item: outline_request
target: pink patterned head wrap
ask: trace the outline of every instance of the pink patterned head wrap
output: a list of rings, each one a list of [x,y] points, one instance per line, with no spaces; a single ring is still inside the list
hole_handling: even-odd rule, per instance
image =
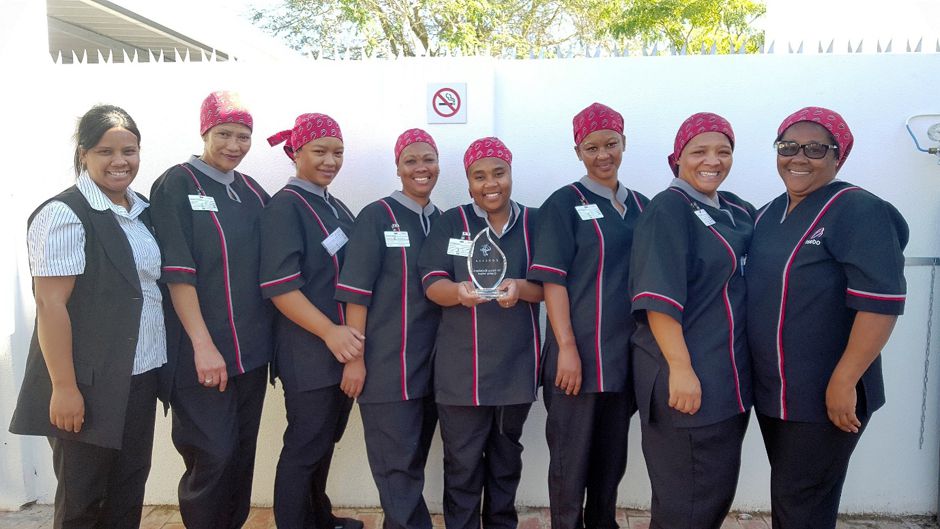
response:
[[[200,135],[204,135],[211,128],[224,123],[233,123],[245,125],[251,130],[253,126],[253,120],[251,115],[242,103],[239,95],[235,92],[217,91],[209,94],[202,103],[200,115]]]
[[[500,139],[491,136],[486,138],[481,138],[470,144],[463,156],[463,165],[464,171],[470,171],[470,166],[476,162],[485,158],[498,158],[512,166],[512,153]]]
[[[404,131],[398,138],[394,147],[395,163],[397,164],[401,154],[404,149],[411,144],[420,142],[429,144],[436,153],[438,153],[438,149],[434,140],[427,132],[419,128],[415,128]]]
[[[294,153],[307,143],[313,140],[326,137],[334,137],[342,141],[343,139],[339,124],[328,115],[317,113],[307,113],[296,117],[294,128],[282,131],[268,138],[268,142],[272,147],[285,141],[284,150],[290,159],[294,160]]]
[[[609,107],[605,105],[595,102],[590,105],[578,113],[573,119],[573,129],[575,145],[580,145],[583,140],[590,134],[598,130],[611,130],[623,135],[624,125],[624,120],[621,114]]]
[[[787,117],[778,128],[777,140],[779,140],[790,126],[802,121],[813,122],[825,127],[834,138],[839,147],[839,166],[841,167],[848,156],[854,144],[854,138],[847,123],[841,115],[834,111],[821,107],[805,107]]]
[[[678,131],[675,138],[673,152],[667,157],[667,161],[674,174],[678,177],[678,160],[684,148],[696,136],[708,132],[718,132],[723,134],[729,139],[733,151],[735,140],[731,124],[724,118],[716,114],[707,112],[701,112],[692,115],[683,122]]]

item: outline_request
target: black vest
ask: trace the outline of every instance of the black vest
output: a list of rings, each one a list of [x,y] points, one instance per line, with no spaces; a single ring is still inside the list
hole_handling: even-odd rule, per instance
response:
[[[41,205],[29,218],[29,225],[45,204],[53,200],[64,202],[79,217],[85,232],[85,272],[76,277],[74,288],[67,304],[72,330],[72,354],[78,387],[84,398],[85,418],[82,430],[77,434],[60,430],[50,423],[49,406],[52,390],[50,377],[39,344],[37,330],[33,332],[24,379],[9,430],[17,434],[52,436],[117,449],[121,448],[126,410],[137,343],[143,302],[139,278],[130,244],[110,209],[102,211],[93,209],[77,187],[73,186]],[[149,212],[145,210],[139,218],[150,228]]]

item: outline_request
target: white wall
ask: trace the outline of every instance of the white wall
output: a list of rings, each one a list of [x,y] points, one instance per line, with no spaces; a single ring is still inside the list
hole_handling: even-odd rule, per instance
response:
[[[397,188],[391,150],[398,132],[419,125],[433,133],[441,149],[442,175],[433,199],[444,208],[466,201],[461,154],[472,139],[497,133],[514,152],[515,199],[536,206],[555,188],[581,176],[582,168],[571,150],[571,116],[595,99],[619,109],[626,117],[627,150],[621,173],[624,183],[651,196],[666,185],[670,176],[664,161],[679,123],[690,113],[706,109],[726,116],[736,128],[736,162],[726,187],[760,205],[781,192],[770,145],[781,119],[807,103],[831,106],[845,115],[857,137],[856,147],[840,177],[862,185],[896,204],[913,227],[907,256],[940,256],[940,169],[935,158],[916,152],[902,125],[910,114],[940,112],[935,88],[940,82],[940,54],[909,55],[675,57],[541,61],[499,61],[481,58],[348,62],[301,62],[275,66],[240,64],[141,64],[40,67],[14,95],[21,122],[4,124],[8,184],[13,194],[3,235],[17,267],[16,323],[9,353],[0,352],[0,360],[13,365],[12,374],[0,369],[0,420],[7,421],[13,405],[11,389],[19,384],[32,317],[23,238],[26,216],[38,202],[72,182],[70,136],[75,118],[97,101],[122,105],[136,118],[143,135],[142,165],[134,187],[144,193],[164,169],[202,150],[198,132],[198,106],[209,90],[238,89],[251,106],[255,120],[254,148],[240,168],[274,193],[293,171],[281,148],[268,148],[265,137],[290,126],[298,112],[327,112],[341,123],[346,141],[347,162],[332,190],[355,210]],[[908,268],[909,306],[884,354],[889,404],[875,416],[855,455],[842,503],[844,511],[901,513],[937,511],[939,364],[933,357],[924,449],[918,449],[929,274],[929,268]],[[51,501],[54,483],[44,439],[21,440],[0,433],[0,507],[14,508],[27,500]],[[336,505],[377,505],[377,496],[366,464],[359,414],[355,413],[336,453],[329,487]],[[269,390],[259,442],[254,501],[265,506],[272,502],[273,475],[285,421],[282,393],[280,388]],[[518,501],[528,505],[547,505],[544,407],[536,403],[524,433],[525,467]],[[768,468],[754,420],[747,439],[736,509],[768,509]],[[426,82],[466,81],[469,117],[466,125],[425,125]],[[153,472],[148,487],[147,502],[173,503],[182,465],[170,442],[168,418],[158,419]],[[628,473],[621,486],[622,506],[647,507],[650,494],[634,419]],[[434,444],[425,495],[439,508],[442,488],[440,442]]]

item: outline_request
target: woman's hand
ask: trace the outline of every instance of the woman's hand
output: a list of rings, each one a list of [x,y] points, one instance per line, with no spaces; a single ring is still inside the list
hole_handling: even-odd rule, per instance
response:
[[[61,386],[53,386],[49,410],[51,423],[59,429],[69,432],[79,433],[83,427],[85,410],[83,397],[76,384],[66,384]]]
[[[194,359],[199,383],[206,387],[218,387],[220,392],[224,392],[227,385],[227,369],[225,361],[221,354],[211,340],[201,344],[193,343],[194,351]]]
[[[701,384],[691,365],[675,368],[670,365],[669,374],[669,398],[668,405],[672,408],[682,413],[693,415],[700,409],[702,396]]]
[[[507,278],[502,281],[498,288],[499,291],[504,292],[503,297],[497,298],[500,306],[504,308],[510,308],[516,305],[519,299],[519,290],[515,279]]]
[[[560,346],[558,357],[555,385],[567,395],[577,395],[580,390],[582,382],[581,363],[579,353],[576,346],[571,345],[569,346]]]
[[[862,425],[856,414],[857,397],[855,384],[834,377],[829,382],[826,392],[826,404],[828,417],[833,424],[842,431],[850,433],[857,433]]]
[[[366,371],[364,359],[358,358],[348,362],[344,366],[340,389],[350,398],[357,398],[361,393],[363,388],[366,375]]]
[[[458,284],[457,296],[460,304],[466,307],[471,308],[482,303],[490,301],[479,296],[469,281],[465,281]]]
[[[351,361],[362,357],[364,346],[365,336],[353,327],[342,325],[333,325],[323,336],[324,341],[338,362],[345,364]]]

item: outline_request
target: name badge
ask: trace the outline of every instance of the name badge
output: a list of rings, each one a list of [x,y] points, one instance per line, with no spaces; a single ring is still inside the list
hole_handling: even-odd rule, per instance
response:
[[[463,257],[469,257],[473,242],[474,241],[463,239],[450,238],[449,241],[447,251],[447,255]]]
[[[603,218],[604,216],[596,204],[589,204],[585,205],[574,206],[577,212],[582,220],[590,220],[594,219]]]
[[[385,231],[384,234],[386,246],[390,248],[393,247],[410,247],[410,241],[408,232],[404,231]]]
[[[188,196],[192,211],[208,211],[217,212],[218,210],[214,197],[198,195],[188,195]]]
[[[348,238],[341,228],[338,227],[325,239],[321,243],[330,256],[334,255],[348,242]]]
[[[703,209],[697,209],[693,212],[705,226],[708,227],[713,225],[717,222],[709,215],[709,213]]]

